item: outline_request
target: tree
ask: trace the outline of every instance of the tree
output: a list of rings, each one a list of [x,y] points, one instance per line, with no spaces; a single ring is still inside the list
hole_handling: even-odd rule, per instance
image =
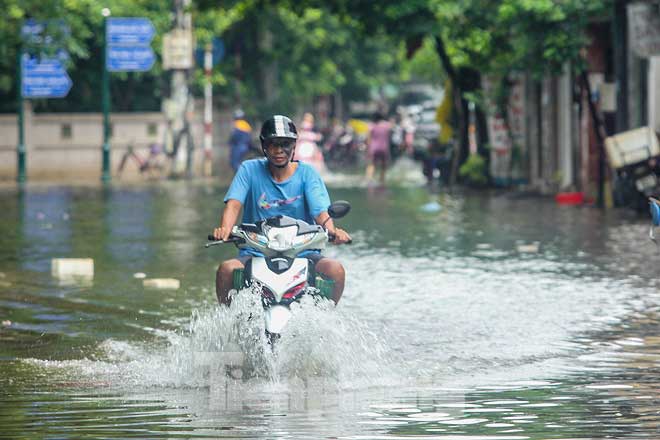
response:
[[[66,38],[55,38],[52,47],[66,49],[69,55],[68,70],[74,84],[66,99],[33,100],[35,110],[99,111],[101,99],[101,71],[103,39],[104,35],[102,9],[108,7],[114,16],[136,16],[150,18],[156,28],[156,36],[151,46],[159,55],[161,44],[161,35],[169,26],[170,1],[166,0],[147,1],[115,0],[55,0],[46,2],[34,0],[0,0],[0,6],[6,13],[6,18],[0,25],[0,100],[0,111],[15,112],[17,51],[23,43],[21,36],[21,27],[26,19],[63,21],[68,29]],[[162,72],[158,64],[149,72],[112,74],[113,105],[116,110],[155,110],[160,108],[160,98],[162,91],[160,79]],[[44,48],[28,47],[24,49],[40,52]]]
[[[225,101],[245,106],[249,113],[263,115],[276,111],[290,113],[310,106],[315,97],[340,93],[358,98],[367,96],[369,89],[399,76],[398,66],[403,58],[403,51],[398,42],[382,32],[365,38],[358,22],[347,16],[335,14],[323,5],[302,5],[295,2],[235,1],[218,6],[214,3],[197,2],[198,16],[216,16],[233,17],[232,21],[204,21],[212,32],[221,34],[229,51],[228,56],[218,68],[222,72],[219,95],[230,98]]]
[[[497,88],[499,97],[506,94],[506,81],[511,73],[528,72],[538,79],[545,75],[558,73],[566,62],[578,70],[583,68],[580,50],[586,43],[586,27],[590,20],[604,16],[610,8],[611,0],[464,0],[387,0],[380,2],[377,7],[367,0],[336,0],[328,6],[333,12],[359,21],[365,36],[380,31],[406,42],[410,48],[418,48],[425,36],[433,36],[437,53],[447,74],[452,81],[456,94],[455,104],[463,146],[467,145],[467,127],[466,96],[476,97],[481,88],[481,75],[487,74],[501,79],[502,87]],[[319,5],[322,0],[309,0],[305,5]],[[483,127],[483,114],[481,114],[479,125]]]

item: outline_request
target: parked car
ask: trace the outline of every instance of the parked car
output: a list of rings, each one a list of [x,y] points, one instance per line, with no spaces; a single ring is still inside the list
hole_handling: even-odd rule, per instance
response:
[[[435,107],[426,106],[421,108],[421,111],[413,115],[412,119],[416,127],[415,132],[415,136],[413,144],[413,149],[427,150],[430,144],[437,139],[440,133],[441,126],[436,119],[436,111]]]

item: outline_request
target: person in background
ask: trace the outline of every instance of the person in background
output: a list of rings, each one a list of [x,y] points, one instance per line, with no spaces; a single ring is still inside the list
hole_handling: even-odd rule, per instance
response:
[[[377,164],[379,168],[379,180],[382,186],[385,182],[385,176],[390,156],[390,147],[391,125],[379,111],[373,115],[373,122],[370,128],[367,143],[367,154],[369,163],[366,170],[366,174],[367,180],[372,181]]]
[[[237,109],[234,113],[233,118],[233,127],[229,138],[230,154],[230,164],[235,174],[251,147],[251,133],[252,129],[249,123],[245,119],[245,114],[241,109]]]
[[[401,123],[404,130],[404,145],[405,151],[409,156],[413,156],[413,149],[416,127],[414,123],[409,115],[403,115]]]
[[[305,113],[301,124],[301,128],[298,134],[296,158],[314,167],[320,173],[325,173],[326,169],[323,154],[319,146],[319,143],[323,136],[315,130],[314,121],[314,116],[310,113]]]

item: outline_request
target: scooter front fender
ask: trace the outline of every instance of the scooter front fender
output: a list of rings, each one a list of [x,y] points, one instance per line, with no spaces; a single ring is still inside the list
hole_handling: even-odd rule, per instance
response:
[[[279,305],[275,305],[265,310],[265,328],[269,333],[280,334],[283,330],[287,324],[292,314],[289,308],[285,306]]]

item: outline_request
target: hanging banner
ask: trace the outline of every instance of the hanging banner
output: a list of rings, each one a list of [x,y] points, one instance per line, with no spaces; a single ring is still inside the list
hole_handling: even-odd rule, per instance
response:
[[[523,76],[514,76],[509,79],[511,83],[505,117],[492,99],[495,95],[495,87],[500,80],[496,78],[483,76],[482,81],[482,86],[487,98],[487,124],[490,152],[490,174],[496,184],[505,185],[518,182],[524,178],[522,158],[525,154],[525,82]]]
[[[490,175],[496,185],[506,185],[510,180],[510,158],[511,144],[506,122],[504,118],[493,99],[495,95],[495,90],[499,79],[494,77],[482,76],[482,87],[487,98],[486,101],[487,125],[490,155]]]
[[[527,153],[527,143],[525,137],[526,133],[525,88],[525,78],[521,75],[516,75],[511,78],[512,83],[510,92],[509,103],[507,110],[510,127],[511,157],[511,176],[513,183],[520,183],[526,180],[526,175],[525,168]]]
[[[178,69],[183,70],[189,69],[193,67],[193,36],[190,29],[175,29],[163,35],[162,58],[163,69],[168,70],[174,70]]]

